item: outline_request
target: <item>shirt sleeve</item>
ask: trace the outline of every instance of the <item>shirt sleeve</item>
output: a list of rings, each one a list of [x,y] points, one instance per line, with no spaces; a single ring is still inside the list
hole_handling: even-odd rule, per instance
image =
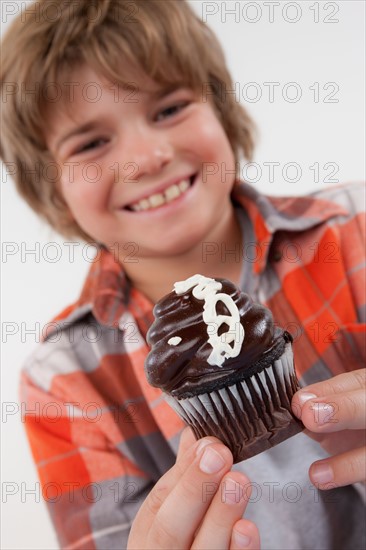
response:
[[[138,509],[153,485],[151,479],[120,451],[118,445],[112,445],[104,430],[108,423],[104,424],[100,413],[96,414],[91,404],[82,410],[34,384],[27,374],[23,372],[20,387],[23,416],[23,421],[40,480],[44,497],[61,547],[71,549],[126,548],[130,527]]]
[[[344,264],[345,282],[349,289],[351,298],[350,304],[354,312],[353,321],[344,323],[341,329],[341,336],[348,340],[352,349],[352,355],[358,359],[354,368],[361,368],[365,366],[366,360],[366,343],[365,339],[366,327],[366,287],[365,283],[366,255],[365,198],[365,187],[359,183],[343,187],[343,193],[339,195],[341,203],[346,207],[350,214],[336,226],[335,230],[338,234],[338,245],[340,249],[340,254]]]

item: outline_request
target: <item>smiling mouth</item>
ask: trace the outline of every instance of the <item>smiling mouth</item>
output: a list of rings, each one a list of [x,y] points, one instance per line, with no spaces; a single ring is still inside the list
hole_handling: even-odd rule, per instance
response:
[[[177,199],[182,195],[192,186],[195,176],[195,175],[188,178],[182,180],[178,183],[170,186],[163,191],[165,192],[153,194],[140,200],[125,207],[128,211],[137,212],[146,211],[156,209]]]

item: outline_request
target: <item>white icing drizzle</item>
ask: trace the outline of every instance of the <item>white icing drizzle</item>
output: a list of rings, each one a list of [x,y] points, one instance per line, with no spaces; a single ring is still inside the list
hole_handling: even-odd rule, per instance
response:
[[[172,337],[168,340],[168,344],[172,346],[175,346],[179,344],[182,340],[182,338],[178,336],[174,336],[176,337]]]
[[[203,319],[207,326],[208,342],[212,346],[212,351],[207,361],[211,365],[222,366],[225,360],[230,357],[236,357],[240,352],[244,336],[244,329],[240,322],[239,310],[230,296],[224,293],[216,293],[222,289],[222,284],[214,279],[197,274],[192,276],[184,281],[180,281],[174,284],[174,290],[178,296],[193,288],[192,293],[197,299],[204,300],[203,313]],[[226,306],[231,315],[218,315],[216,311],[216,304],[221,301]],[[223,324],[228,325],[228,330],[219,336],[218,331]]]

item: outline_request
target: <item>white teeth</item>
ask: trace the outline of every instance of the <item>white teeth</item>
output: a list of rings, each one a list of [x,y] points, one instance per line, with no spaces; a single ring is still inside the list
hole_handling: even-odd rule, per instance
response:
[[[140,206],[141,210],[147,210],[149,208],[150,204],[149,205],[149,200],[145,199],[143,199],[136,205],[139,206]]]
[[[164,204],[172,201],[178,197],[186,191],[190,186],[190,179],[183,179],[178,184],[174,184],[165,190],[164,194],[158,193],[151,196],[143,199],[138,202],[133,204],[130,208],[134,211],[138,211],[152,209],[156,208]]]
[[[161,194],[155,194],[151,196],[150,196],[148,200],[150,204],[150,207],[157,207],[162,205],[163,203],[164,205],[165,200],[164,196]]]
[[[173,185],[167,189],[166,190],[164,194],[165,196],[166,201],[169,202],[173,200],[178,197],[181,193],[180,189],[177,185]]]
[[[186,180],[182,180],[178,185],[181,192],[184,192],[189,188],[190,184],[189,180],[187,178]]]

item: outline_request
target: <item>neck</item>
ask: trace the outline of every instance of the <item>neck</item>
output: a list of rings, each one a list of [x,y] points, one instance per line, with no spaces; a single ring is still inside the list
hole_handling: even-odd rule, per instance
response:
[[[232,206],[228,219],[217,225],[210,235],[205,237],[205,242],[200,242],[194,247],[179,255],[164,257],[140,257],[137,263],[124,264],[125,270],[133,285],[155,304],[161,297],[172,291],[175,281],[183,280],[197,273],[214,278],[220,277],[228,279],[239,285],[242,264],[240,251],[242,250],[242,236],[240,227],[234,213],[234,209]]]

